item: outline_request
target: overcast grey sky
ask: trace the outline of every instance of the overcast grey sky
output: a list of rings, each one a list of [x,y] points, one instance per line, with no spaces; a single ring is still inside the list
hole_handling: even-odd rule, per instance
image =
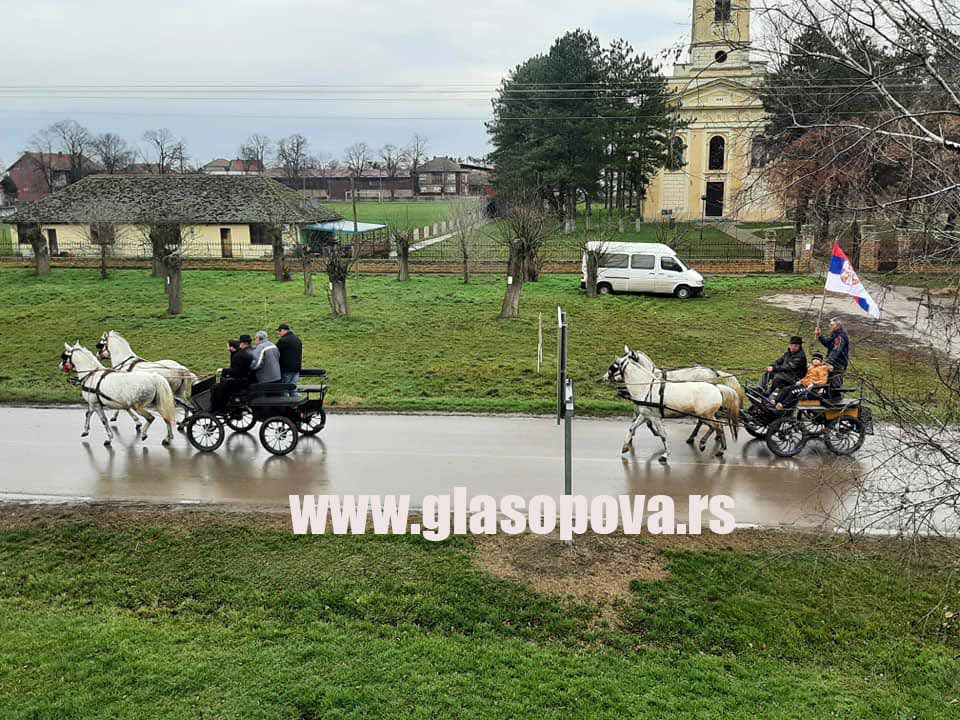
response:
[[[145,128],[167,127],[187,140],[192,155],[202,163],[216,156],[234,157],[239,144],[253,131],[277,137],[299,131],[309,138],[312,150],[339,157],[350,142],[405,144],[414,131],[428,136],[430,154],[479,155],[488,151],[483,123],[489,116],[489,97],[509,68],[548,48],[554,38],[577,27],[593,30],[604,42],[619,36],[652,55],[688,35],[691,0],[598,0],[591,2],[556,0],[488,0],[478,3],[362,0],[332,2],[313,0],[88,0],[0,0],[0,43],[5,61],[0,65],[0,160],[12,163],[37,128],[70,116],[96,132],[114,131],[137,143]],[[313,86],[308,96],[301,90],[297,86]]]

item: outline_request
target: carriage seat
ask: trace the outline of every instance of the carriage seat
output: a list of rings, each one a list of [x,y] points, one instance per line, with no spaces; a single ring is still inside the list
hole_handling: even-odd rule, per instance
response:
[[[274,383],[253,383],[248,386],[249,395],[263,396],[278,395],[283,395],[296,390],[297,384],[273,382]]]

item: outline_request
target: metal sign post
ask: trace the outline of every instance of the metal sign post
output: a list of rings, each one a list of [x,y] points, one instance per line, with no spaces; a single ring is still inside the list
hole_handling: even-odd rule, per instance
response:
[[[568,376],[568,326],[566,314],[558,305],[557,311],[558,325],[557,383],[557,423],[564,422],[564,492],[567,496],[572,494],[572,422],[575,410],[574,389],[574,382]]]

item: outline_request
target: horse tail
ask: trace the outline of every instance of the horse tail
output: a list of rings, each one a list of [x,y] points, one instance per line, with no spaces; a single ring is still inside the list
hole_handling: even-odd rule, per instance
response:
[[[738,437],[741,405],[740,396],[735,390],[728,385],[717,386],[721,393],[722,401],[722,407],[730,419],[732,436],[736,440]]]
[[[155,378],[155,389],[156,395],[154,403],[160,414],[167,423],[176,423],[176,407],[173,392],[166,378],[152,373],[151,377]]]
[[[183,378],[181,387],[182,391],[182,397],[185,402],[189,403],[192,395],[192,386],[198,380],[197,375],[184,368],[186,372],[186,376]]]

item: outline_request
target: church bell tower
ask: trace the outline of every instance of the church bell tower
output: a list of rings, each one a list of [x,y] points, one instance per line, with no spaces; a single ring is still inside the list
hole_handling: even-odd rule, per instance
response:
[[[693,70],[708,68],[712,71],[721,71],[729,67],[745,68],[749,66],[749,44],[750,0],[693,0],[693,13],[689,64]]]

